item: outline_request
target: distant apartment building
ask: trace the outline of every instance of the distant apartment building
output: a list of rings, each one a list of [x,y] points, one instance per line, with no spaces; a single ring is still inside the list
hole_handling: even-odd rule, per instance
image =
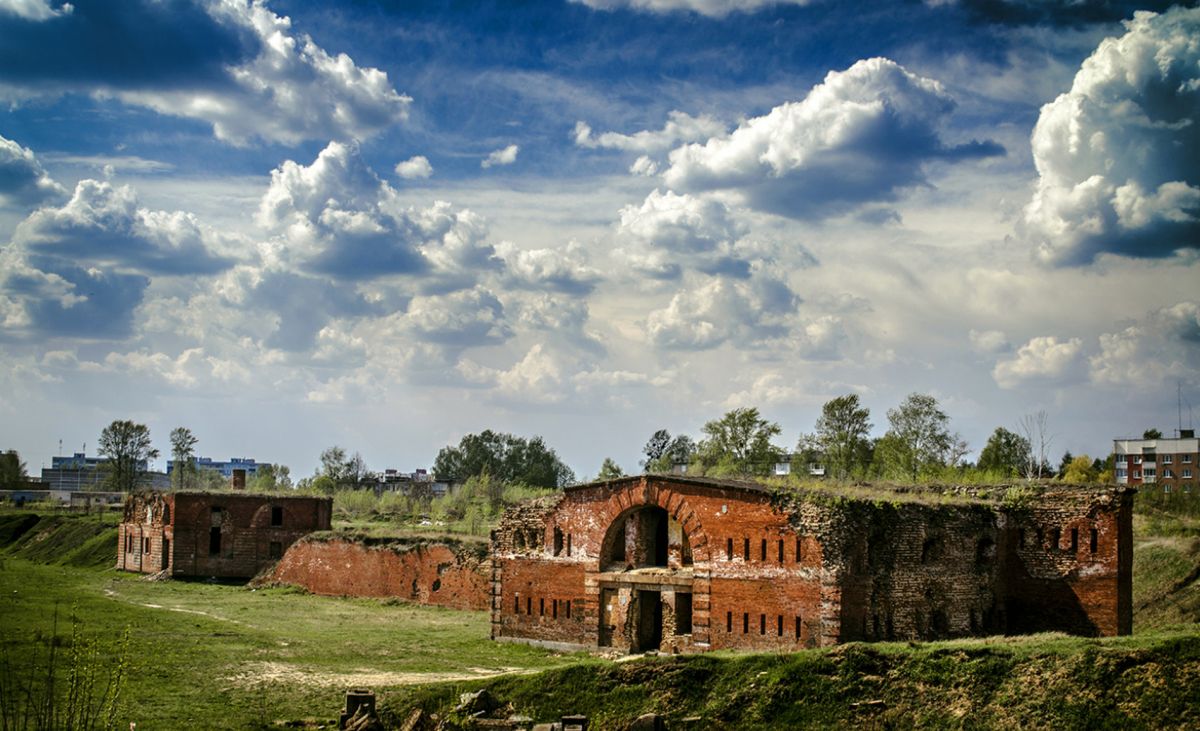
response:
[[[1195,491],[1200,473],[1200,439],[1196,439],[1194,429],[1180,430],[1178,438],[1136,439],[1115,439],[1113,448],[1115,481],[1119,484],[1135,486],[1161,486],[1162,492],[1168,493],[1178,491],[1189,493]]]
[[[52,457],[52,464],[50,468],[41,468],[41,481],[48,490],[69,491],[92,490],[101,488],[107,476],[104,466],[110,461],[108,457],[90,457],[81,452],[68,457],[60,456]],[[156,489],[166,486],[165,474],[159,473],[148,473],[148,483]],[[147,471],[148,463],[143,460],[137,464],[137,469],[143,472]]]
[[[256,475],[260,465],[256,460],[251,458],[233,457],[226,461],[219,461],[206,457],[193,457],[192,462],[197,471],[206,470],[215,470],[230,481],[230,485],[236,488],[244,488],[247,480]],[[176,460],[167,460],[167,474],[170,475],[175,470]]]

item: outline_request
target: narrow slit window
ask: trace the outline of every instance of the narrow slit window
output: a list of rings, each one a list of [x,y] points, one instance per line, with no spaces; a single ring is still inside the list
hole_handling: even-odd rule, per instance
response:
[[[519,595],[514,595],[514,610],[513,610],[515,614],[520,614]]]
[[[726,618],[726,633],[732,633],[732,612],[728,610]]]
[[[798,614],[795,618],[795,636],[798,641],[801,637],[801,618]]]
[[[750,540],[747,536],[743,540],[743,557],[745,561],[750,561]]]
[[[785,557],[784,543],[783,539],[778,539],[778,563],[784,563]]]
[[[761,556],[760,560],[764,562],[767,561],[767,539],[763,538],[761,541],[760,556]]]
[[[1078,552],[1078,528],[1071,528],[1071,546],[1070,548],[1071,552]]]
[[[743,621],[742,626],[743,624],[742,630],[743,634],[748,634],[749,628],[749,617],[748,613],[743,613]]]
[[[1097,529],[1093,528],[1090,531],[1090,540],[1089,544],[1090,552],[1094,554],[1097,550],[1098,544],[1098,533]]]
[[[566,549],[566,553],[569,558],[572,554],[572,538],[571,533],[567,535]]]
[[[765,635],[765,627],[766,629],[765,620],[765,614],[760,614],[760,635]]]
[[[733,560],[733,538],[727,538],[726,549],[727,556],[727,560]]]
[[[795,559],[796,563],[801,563],[803,559],[803,555],[802,542],[801,537],[798,536],[796,539],[795,552]]]
[[[569,599],[565,601],[565,615],[567,619],[571,619],[572,605],[572,601]]]
[[[778,614],[777,619],[777,636],[783,637],[783,616]]]
[[[558,605],[559,599],[552,599],[552,619],[557,619],[558,615]]]
[[[539,616],[545,616],[545,599],[541,598],[539,601]]]
[[[526,597],[526,614],[531,616],[532,612],[532,597]]]

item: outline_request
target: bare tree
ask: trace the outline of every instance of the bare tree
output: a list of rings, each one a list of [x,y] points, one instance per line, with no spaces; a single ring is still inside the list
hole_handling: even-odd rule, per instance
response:
[[[1055,436],[1048,433],[1048,416],[1045,410],[1040,410],[1034,414],[1025,414],[1018,420],[1018,428],[1031,447],[1028,453],[1026,474],[1028,478],[1042,478],[1049,448]]]

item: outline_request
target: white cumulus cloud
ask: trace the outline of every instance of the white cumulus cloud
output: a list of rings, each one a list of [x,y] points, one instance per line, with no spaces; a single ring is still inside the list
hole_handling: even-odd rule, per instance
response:
[[[1063,385],[1079,379],[1084,372],[1083,341],[1079,338],[1073,338],[1063,341],[1051,336],[1041,336],[1033,338],[1020,347],[1013,358],[997,363],[993,370],[993,378],[1000,387],[1008,389],[1031,385]]]
[[[669,156],[670,166],[662,175],[672,189],[694,191],[726,189],[736,191],[754,208],[794,218],[822,218],[842,213],[867,203],[897,199],[901,191],[925,183],[925,166],[933,160],[954,160],[1002,153],[1002,148],[992,142],[947,143],[940,130],[956,105],[938,81],[915,75],[889,59],[875,58],[858,62],[844,72],[832,72],[801,101],[782,104],[764,116],[747,120],[731,133],[674,149]]]
[[[744,346],[787,335],[796,324],[795,318],[800,299],[781,278],[771,273],[759,270],[748,281],[711,277],[694,286],[683,289],[674,295],[666,307],[650,313],[645,322],[646,335],[654,345],[668,349],[701,350],[714,348],[726,342]],[[818,337],[824,336],[819,325],[814,333]]]
[[[0,0],[0,13],[7,13],[27,20],[42,21],[72,13],[74,9],[70,3],[60,3],[56,6],[47,0]]]
[[[400,177],[404,179],[414,179],[429,178],[433,173],[433,168],[426,157],[422,156],[415,156],[399,163],[395,167],[395,173]]]
[[[293,33],[289,17],[275,15],[260,0],[222,0],[208,5],[208,11],[218,23],[228,23],[252,33],[258,39],[259,55],[227,69],[229,83],[202,88],[122,90],[113,93],[123,101],[152,108],[160,113],[198,119],[210,123],[217,138],[235,145],[247,145],[253,138],[293,144],[310,139],[363,139],[405,119],[411,99],[395,91],[383,70],[359,67],[346,53],[331,55],[305,34]]]
[[[693,116],[677,110],[669,113],[667,122],[661,130],[644,130],[629,135],[609,131],[595,136],[591,127],[581,120],[575,124],[574,139],[576,146],[594,149],[600,148],[647,153],[662,152],[677,144],[698,141],[724,134],[726,130],[725,125],[708,115]]]
[[[516,161],[519,151],[519,146],[515,144],[510,145],[492,152],[480,163],[481,168],[486,169],[496,166],[504,166],[512,164]]]
[[[65,196],[66,190],[49,176],[32,151],[13,141],[0,136],[0,203],[25,206],[35,205]]]
[[[1097,384],[1141,391],[1169,388],[1174,381],[1185,381],[1193,386],[1200,385],[1200,304],[1191,300],[1151,312],[1140,321],[1117,332],[1102,334],[1099,339],[1100,351],[1089,360],[1091,381]]]
[[[1164,257],[1180,249],[1200,247],[1200,125],[1200,42],[1200,9],[1174,8],[1160,15],[1139,11],[1126,25],[1127,32],[1122,37],[1105,39],[1077,72],[1071,90],[1043,107],[1031,139],[1039,177],[1036,193],[1024,211],[1023,230],[1044,262],[1061,265],[1087,264],[1103,252],[1142,257]]]

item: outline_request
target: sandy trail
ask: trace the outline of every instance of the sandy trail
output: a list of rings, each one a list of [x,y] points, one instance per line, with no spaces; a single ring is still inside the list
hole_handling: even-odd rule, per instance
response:
[[[365,668],[356,669],[349,672],[320,672],[281,662],[264,661],[244,664],[236,674],[224,678],[235,686],[243,688],[260,687],[266,685],[282,685],[314,687],[373,687],[424,684],[438,682],[480,679],[509,674],[531,674],[538,670],[512,667],[494,668],[467,668],[460,672],[442,672],[420,673],[388,672]]]

